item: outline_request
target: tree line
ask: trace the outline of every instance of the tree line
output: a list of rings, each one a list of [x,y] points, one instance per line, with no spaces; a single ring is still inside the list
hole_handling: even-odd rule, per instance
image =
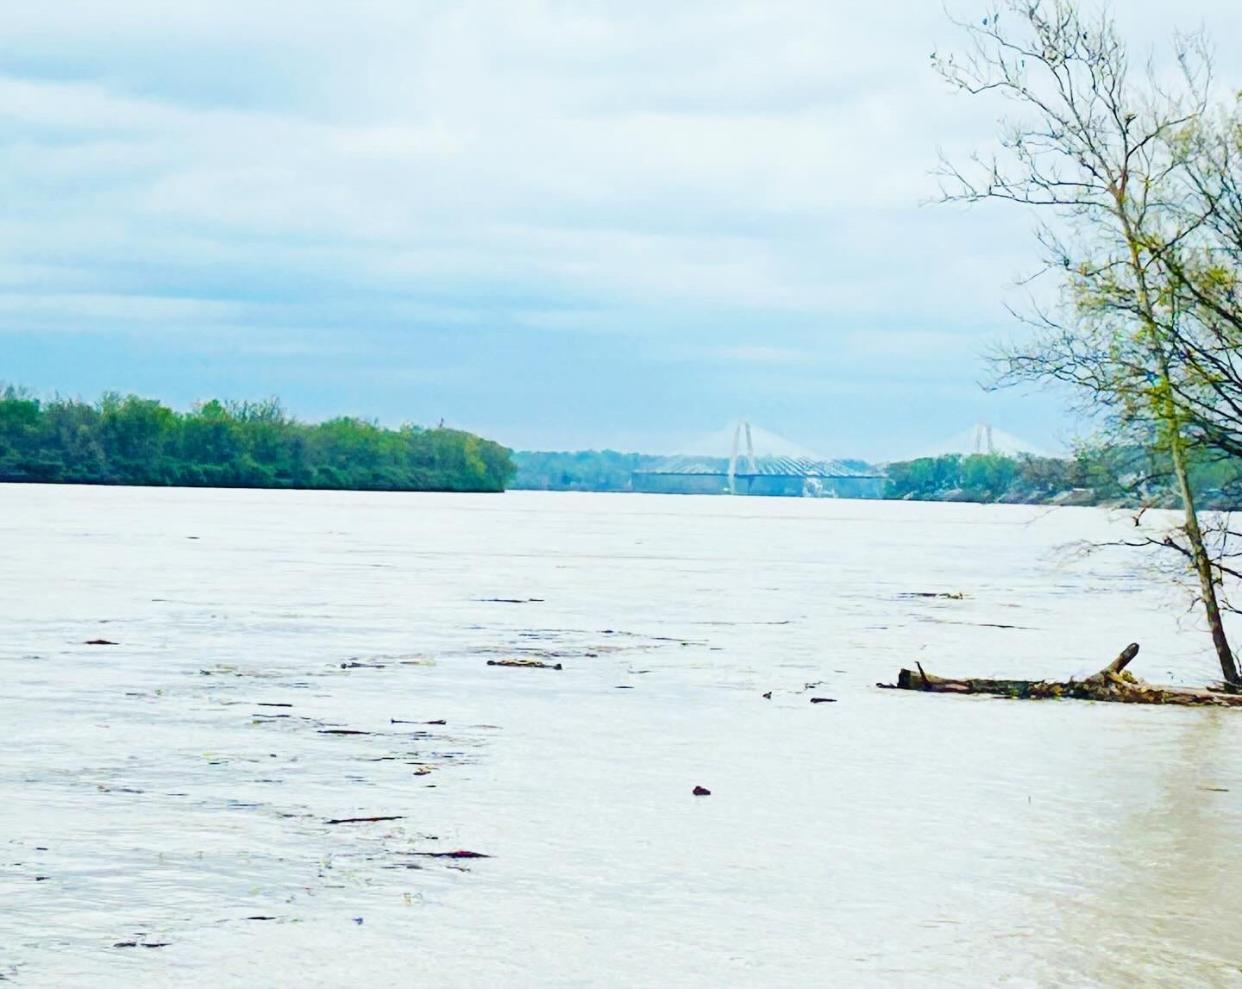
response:
[[[632,477],[635,471],[654,467],[667,458],[654,455],[590,450],[566,452],[538,451],[519,451],[514,453],[516,473],[512,486],[517,489],[540,490],[620,492],[633,490]]]
[[[1135,447],[1093,447],[1080,450],[1069,458],[1056,458],[1031,455],[977,454],[972,455],[950,454],[887,464],[886,498],[895,499],[990,503],[1100,505],[1141,508],[1181,508],[1180,494],[1170,482],[1170,464],[1150,457],[1150,451]],[[1231,457],[1193,462],[1189,472],[1203,509],[1230,511],[1242,506],[1242,459]]]
[[[883,498],[898,500],[951,501],[986,503],[1096,505],[1180,508],[1180,495],[1170,482],[1170,465],[1141,447],[1084,446],[1069,457],[992,454],[949,454],[890,463],[882,468],[859,461],[846,462],[849,466],[886,475]],[[658,466],[668,459],[662,456],[605,450],[562,452],[515,451],[516,474],[510,486],[516,489],[564,491],[622,492],[634,490],[633,472]],[[1229,457],[1195,461],[1191,467],[1192,484],[1200,494],[1202,508],[1229,511],[1242,506],[1242,458]]]
[[[0,481],[164,486],[497,492],[505,489],[515,470],[507,448],[462,430],[407,425],[391,430],[366,419],[343,417],[310,424],[292,417],[276,399],[253,402],[206,401],[180,413],[154,399],[108,393],[95,403],[63,398],[44,400],[11,386],[0,391]]]

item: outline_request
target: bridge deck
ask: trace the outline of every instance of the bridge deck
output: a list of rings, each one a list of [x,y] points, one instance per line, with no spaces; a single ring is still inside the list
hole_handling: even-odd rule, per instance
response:
[[[742,479],[764,477],[833,479],[838,478],[883,479],[885,475],[881,472],[859,470],[841,462],[782,457],[757,458],[753,471],[745,461],[739,461],[733,476]],[[633,472],[641,476],[720,477],[727,478],[729,474],[729,460],[716,458],[687,458],[673,458],[666,463]]]

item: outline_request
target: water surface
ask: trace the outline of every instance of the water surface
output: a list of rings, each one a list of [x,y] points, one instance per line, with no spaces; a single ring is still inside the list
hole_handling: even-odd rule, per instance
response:
[[[358,985],[1205,986],[1242,984],[1235,932],[1242,905],[1234,852],[1242,835],[1242,712],[928,696],[875,689],[915,660],[944,675],[1064,676],[1094,672],[1133,639],[1143,644],[1135,672],[1150,679],[1203,682],[1215,671],[1185,599],[1119,551],[1084,558],[1059,546],[1111,537],[1127,524],[1097,510],[821,501],[523,493],[470,496],[0,486],[0,719],[8,738],[0,768],[0,975],[21,986]],[[562,664],[563,670],[487,666],[513,657]],[[428,856],[464,849],[488,858]]]

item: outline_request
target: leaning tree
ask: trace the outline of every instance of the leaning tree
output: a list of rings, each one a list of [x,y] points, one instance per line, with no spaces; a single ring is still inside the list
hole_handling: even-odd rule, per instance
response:
[[[1242,334],[1242,318],[1230,324],[1212,306],[1238,316],[1226,265],[1210,263],[1208,245],[1219,245],[1227,225],[1222,203],[1232,191],[1220,183],[1229,135],[1212,109],[1210,59],[1198,38],[1180,38],[1174,44],[1176,71],[1132,71],[1126,47],[1110,15],[1085,13],[1073,0],[1003,0],[978,22],[958,22],[965,34],[964,51],[933,55],[934,68],[955,88],[973,96],[999,98],[1006,106],[997,148],[963,163],[942,159],[943,192],[947,201],[1000,201],[1032,208],[1042,215],[1037,231],[1046,273],[1058,280],[1059,296],[1054,304],[1035,303],[1022,317],[1033,329],[1019,344],[1005,346],[996,357],[1001,382],[1060,382],[1069,386],[1082,406],[1107,425],[1114,440],[1139,446],[1167,464],[1182,506],[1181,525],[1158,540],[1183,554],[1198,584],[1198,594],[1224,678],[1231,685],[1241,682],[1220,612],[1228,535],[1222,540],[1201,521],[1191,474],[1192,460],[1206,450],[1232,452],[1221,438],[1242,439],[1242,386],[1222,400],[1222,362],[1235,370],[1232,329]],[[1237,231],[1242,236],[1242,197],[1238,198]]]

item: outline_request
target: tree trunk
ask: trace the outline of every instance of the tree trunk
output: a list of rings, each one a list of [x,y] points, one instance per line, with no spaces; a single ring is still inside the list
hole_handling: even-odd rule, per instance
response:
[[[1182,431],[1182,413],[1174,399],[1169,357],[1156,314],[1144,264],[1140,253],[1141,243],[1126,211],[1126,191],[1123,184],[1117,194],[1118,214],[1129,246],[1131,263],[1135,275],[1141,316],[1150,339],[1151,352],[1159,367],[1161,378],[1156,404],[1163,425],[1168,431],[1168,444],[1174,472],[1183,506],[1186,538],[1189,543],[1192,561],[1200,586],[1200,593],[1212,640],[1225,682],[1232,685],[1240,684],[1237,666],[1225,632],[1217,597],[1211,558],[1204,543],[1185,457],[1186,441]]]
[[[1099,673],[1080,681],[969,679],[946,678],[929,674],[919,665],[917,671],[901,670],[896,684],[877,684],[883,688],[940,693],[987,695],[1031,700],[1068,698],[1119,703],[1165,705],[1242,707],[1242,694],[1216,690],[1183,688],[1148,684],[1123,671],[1139,652],[1138,644],[1132,644]]]
[[[1225,682],[1236,685],[1241,682],[1235,659],[1226,635],[1216,593],[1216,583],[1209,554],[1205,546],[1185,460],[1180,433],[1174,436],[1170,445],[1174,470],[1183,506],[1185,521],[1185,530],[1190,547],[1193,564],[1199,580],[1201,596],[1213,643]]]

